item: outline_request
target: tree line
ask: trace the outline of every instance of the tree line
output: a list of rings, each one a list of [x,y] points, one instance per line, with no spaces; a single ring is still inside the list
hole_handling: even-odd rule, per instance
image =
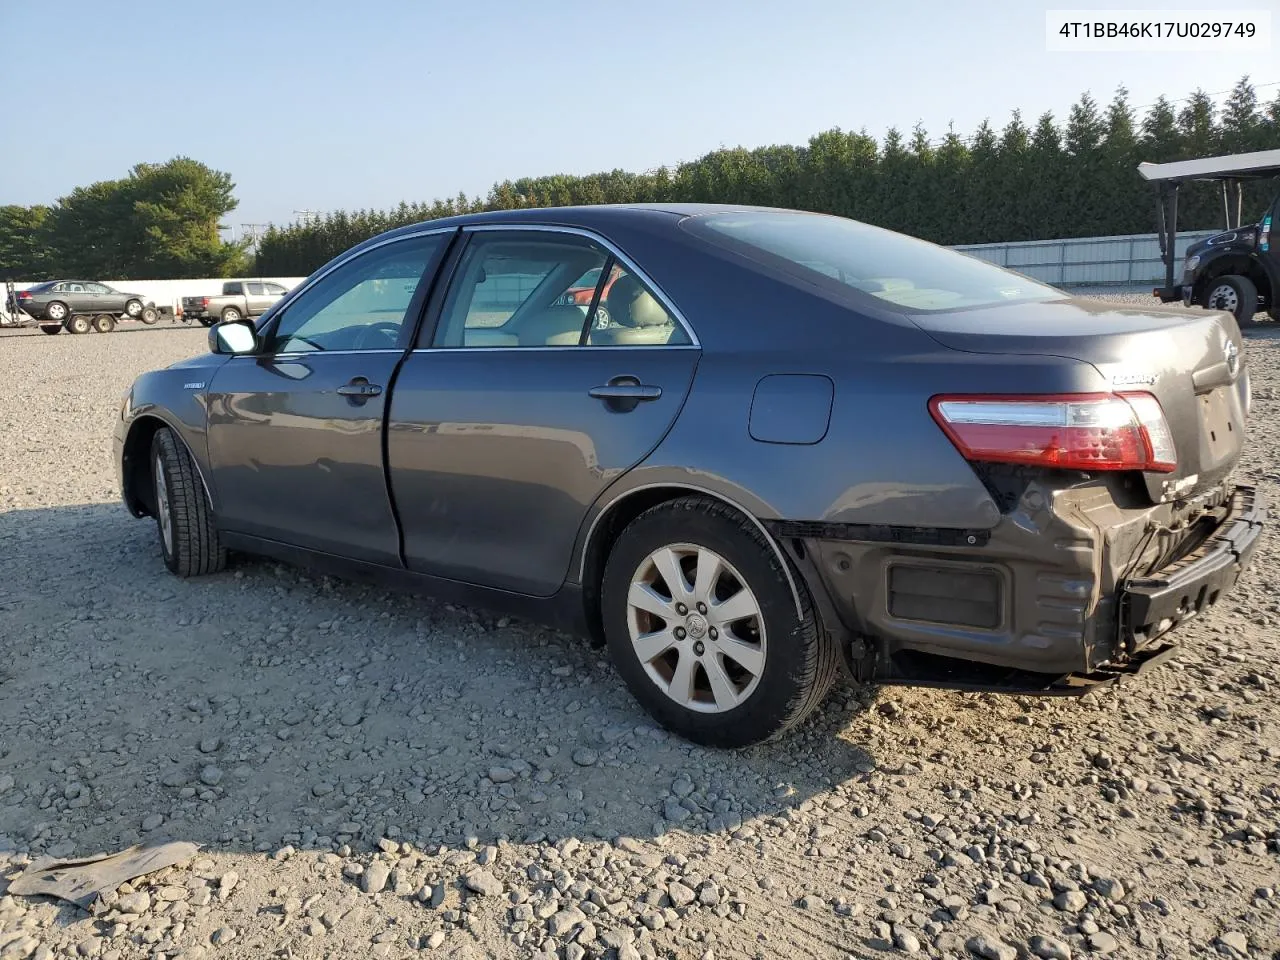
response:
[[[891,128],[879,143],[864,131],[827,130],[812,137],[807,144],[721,149],[692,161],[642,174],[619,170],[582,176],[558,175],[502,181],[484,197],[459,196],[430,203],[403,204],[392,210],[336,211],[310,223],[270,228],[256,254],[262,275],[304,275],[353,244],[392,227],[461,213],[523,207],[622,202],[725,202],[788,207],[844,215],[947,245],[1156,232],[1155,191],[1135,170],[1138,164],[1280,147],[1280,95],[1263,105],[1246,75],[1219,109],[1209,95],[1199,90],[1179,107],[1162,97],[1138,115],[1123,87],[1103,106],[1086,92],[1061,123],[1048,111],[1029,124],[1016,110],[1000,130],[985,121],[967,138],[950,130],[937,142],[918,123],[908,135]],[[1180,193],[1180,229],[1207,229],[1223,224],[1222,199],[1214,185],[1197,183]],[[1252,185],[1245,193],[1246,215],[1258,214],[1275,183]]]
[[[391,210],[336,211],[306,223],[270,226],[250,261],[244,244],[227,243],[218,235],[218,221],[237,206],[231,176],[183,156],[162,164],[139,164],[124,178],[79,188],[49,206],[0,206],[0,273],[23,279],[56,276],[163,278],[243,275],[302,276],[352,245],[389,228],[462,213],[523,207],[632,202],[724,202],[786,207],[841,214],[947,245],[1155,232],[1155,189],[1137,174],[1137,164],[1280,147],[1280,94],[1263,104],[1246,75],[1220,108],[1200,89],[1178,106],[1163,96],[1139,113],[1122,87],[1105,106],[1084,93],[1061,122],[1049,111],[1028,123],[1017,110],[999,130],[986,120],[966,138],[951,129],[938,140],[917,123],[908,135],[891,128],[879,142],[867,133],[834,128],[814,135],[807,144],[715,150],[693,161],[642,173],[615,170],[582,176],[554,175],[501,181],[482,196],[459,195],[426,203],[403,203]],[[1221,193],[1210,183],[1184,187],[1179,204],[1180,229],[1206,229],[1222,225]],[[1277,184],[1273,181],[1247,185],[1245,218],[1258,216]]]
[[[217,230],[222,217],[237,207],[232,177],[187,157],[176,157],[162,164],[138,163],[124,177],[79,187],[50,205],[0,205],[0,276],[23,280],[59,277],[161,279],[207,276],[232,276],[247,268],[246,245],[224,241]]]

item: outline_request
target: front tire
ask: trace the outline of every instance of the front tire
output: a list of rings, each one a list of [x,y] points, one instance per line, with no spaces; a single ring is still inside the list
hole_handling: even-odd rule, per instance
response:
[[[226,567],[227,553],[220,543],[213,512],[192,456],[187,448],[168,427],[162,427],[154,434],[150,455],[156,521],[163,559],[170,572],[182,578],[217,573]]]
[[[88,316],[80,314],[70,316],[65,322],[64,326],[70,333],[79,335],[89,333],[92,329],[92,325]]]
[[[1257,307],[1258,295],[1256,285],[1247,277],[1239,275],[1226,275],[1215,278],[1207,285],[1202,304],[1208,309],[1222,309],[1232,313],[1240,327],[1252,326]]]
[[[684,738],[705,746],[737,748],[777,738],[804,720],[827,696],[839,672],[839,648],[822,627],[803,582],[795,580],[801,601],[799,616],[784,563],[758,528],[725,505],[695,496],[658,505],[641,514],[622,531],[609,554],[602,580],[602,610],[606,639],[615,665],[633,695],[656,721]]]
[[[125,314],[131,318],[136,318],[143,312],[143,305],[140,300],[132,299],[126,302],[125,307]]]

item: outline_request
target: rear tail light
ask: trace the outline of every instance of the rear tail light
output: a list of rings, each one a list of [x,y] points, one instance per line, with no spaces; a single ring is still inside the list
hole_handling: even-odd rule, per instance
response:
[[[1149,393],[993,396],[975,395],[933,397],[929,403],[931,415],[964,457],[971,461],[1014,463],[1075,470],[1131,470],[1170,472],[1176,468],[1176,452],[1170,429],[1157,399]]]
[[[210,301],[210,297],[201,297],[201,306],[207,308]]]
[[[17,298],[20,300],[30,299],[32,295],[29,291],[17,291]]]

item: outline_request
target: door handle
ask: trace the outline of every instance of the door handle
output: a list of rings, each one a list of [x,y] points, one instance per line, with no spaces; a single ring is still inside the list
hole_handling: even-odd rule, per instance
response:
[[[364,378],[358,377],[346,384],[338,387],[335,392],[340,395],[351,397],[367,398],[377,396],[383,392],[380,385],[370,383]]]
[[[659,399],[663,393],[659,386],[636,383],[611,383],[606,385],[593,387],[589,391],[590,396],[597,399],[647,401]]]

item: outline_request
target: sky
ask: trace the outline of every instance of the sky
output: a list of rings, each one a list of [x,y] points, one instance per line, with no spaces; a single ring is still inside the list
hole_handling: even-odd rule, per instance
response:
[[[50,203],[79,185],[123,176],[134,163],[187,155],[233,175],[240,206],[224,219],[230,224],[293,221],[297,211],[391,207],[400,202],[485,193],[498,180],[541,175],[671,166],[721,147],[800,143],[826,128],[865,129],[879,140],[892,125],[907,133],[918,120],[935,139],[953,127],[966,136],[985,118],[999,128],[1017,107],[1029,122],[1047,109],[1062,117],[1085,90],[1105,104],[1123,83],[1133,105],[1227,90],[1247,73],[1265,103],[1280,91],[1280,0],[1235,0],[1229,8],[1272,10],[1272,48],[1253,51],[1088,53],[1047,51],[1045,9],[1221,10],[1210,4],[1028,0],[755,0],[647,0],[643,3],[529,0],[222,0],[218,4],[148,0],[0,0],[0,203]]]

